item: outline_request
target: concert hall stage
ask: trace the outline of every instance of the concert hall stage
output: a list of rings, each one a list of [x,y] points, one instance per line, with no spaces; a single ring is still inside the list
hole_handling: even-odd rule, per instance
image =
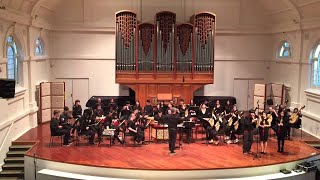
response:
[[[200,140],[190,144],[184,143],[180,149],[176,150],[176,155],[170,155],[168,149],[168,144],[151,142],[150,144],[144,145],[137,147],[128,146],[124,147],[117,143],[109,148],[109,140],[104,139],[104,141],[100,146],[96,145],[88,145],[86,140],[82,139],[79,146],[72,145],[68,147],[60,146],[60,139],[56,137],[54,140],[54,146],[49,147],[50,135],[49,122],[32,129],[15,141],[18,142],[37,142],[35,146],[25,155],[25,167],[26,179],[34,179],[34,167],[37,167],[36,171],[43,169],[47,169],[87,175],[93,175],[105,177],[122,178],[157,178],[192,179],[197,178],[201,179],[206,178],[231,178],[261,175],[279,172],[280,169],[287,168],[293,168],[297,162],[309,159],[319,158],[319,151],[316,149],[299,140],[285,141],[285,153],[277,153],[277,142],[274,137],[270,137],[269,141],[268,154],[264,155],[258,159],[254,159],[252,155],[242,155],[242,142],[238,144],[232,144],[220,143],[219,146],[203,144],[204,142]],[[256,142],[252,147],[252,151],[256,152]],[[128,143],[133,144],[128,137]]]

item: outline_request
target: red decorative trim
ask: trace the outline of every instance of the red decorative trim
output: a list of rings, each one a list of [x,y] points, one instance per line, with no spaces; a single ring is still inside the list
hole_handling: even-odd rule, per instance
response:
[[[121,37],[124,41],[124,44],[127,49],[130,45],[132,38],[133,35],[134,37],[134,30],[136,29],[137,25],[137,15],[134,13],[130,11],[122,11],[116,14],[116,23],[120,24],[119,25],[119,32],[121,32]]]
[[[178,44],[180,48],[178,49],[183,53],[181,54],[185,55],[188,49],[189,45],[191,41],[191,35],[193,32],[193,25],[189,24],[181,24],[177,26],[177,30]]]
[[[144,54],[147,56],[151,48],[152,40],[152,38],[154,34],[154,24],[144,23],[139,25],[139,32],[140,30],[139,38],[140,36],[139,40],[141,40]]]

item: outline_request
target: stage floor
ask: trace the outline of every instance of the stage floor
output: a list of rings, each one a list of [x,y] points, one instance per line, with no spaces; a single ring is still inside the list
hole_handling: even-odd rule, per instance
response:
[[[175,155],[170,155],[168,149],[168,144],[151,142],[150,144],[134,147],[129,146],[123,147],[118,143],[109,148],[109,140],[104,139],[104,141],[100,146],[96,145],[88,145],[86,140],[82,139],[79,146],[72,145],[68,147],[60,146],[60,139],[54,138],[55,146],[49,147],[50,136],[49,123],[39,125],[35,128],[30,130],[18,139],[17,142],[38,142],[36,146],[27,153],[27,156],[36,157],[41,159],[58,162],[67,163],[90,166],[125,169],[154,170],[204,170],[223,169],[244,168],[280,164],[300,160],[319,155],[319,151],[316,149],[299,140],[291,140],[285,142],[285,153],[277,153],[277,142],[274,137],[270,137],[269,141],[268,152],[267,154],[258,159],[254,159],[252,155],[242,155],[242,142],[238,144],[232,144],[220,143],[218,146],[214,145],[205,145],[203,141],[199,141],[189,144],[183,143],[182,148],[177,150]],[[252,151],[256,152],[256,142],[252,147]],[[316,140],[314,137],[307,140]]]

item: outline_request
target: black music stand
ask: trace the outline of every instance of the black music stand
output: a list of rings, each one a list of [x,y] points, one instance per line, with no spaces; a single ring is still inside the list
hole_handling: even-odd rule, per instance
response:
[[[187,143],[190,144],[191,137],[193,140],[192,129],[194,126],[195,128],[195,122],[193,121],[184,121],[183,126],[185,127],[183,128],[187,130]]]

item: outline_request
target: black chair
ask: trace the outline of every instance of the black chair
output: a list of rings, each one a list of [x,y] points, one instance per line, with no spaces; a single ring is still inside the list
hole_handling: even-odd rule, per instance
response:
[[[63,136],[65,135],[61,135],[55,134],[51,132],[50,141],[49,146],[50,148],[53,144],[54,137],[60,137],[60,143],[62,147],[63,144]]]

